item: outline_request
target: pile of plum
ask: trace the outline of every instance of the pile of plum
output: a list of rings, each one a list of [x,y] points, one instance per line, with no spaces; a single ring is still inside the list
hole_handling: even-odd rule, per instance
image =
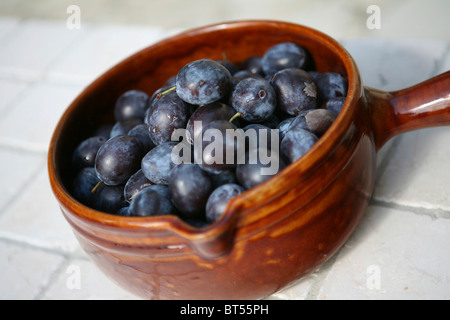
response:
[[[238,66],[227,60],[200,59],[187,64],[155,92],[149,93],[138,90],[125,91],[117,100],[114,109],[115,123],[101,127],[90,137],[80,143],[73,153],[72,164],[76,174],[72,187],[73,196],[83,204],[105,213],[126,216],[176,215],[194,226],[203,226],[218,220],[223,214],[230,199],[262,183],[305,154],[332,124],[343,106],[347,93],[347,78],[335,72],[318,72],[310,68],[312,58],[303,47],[291,42],[282,42],[271,47],[261,56],[252,56]]]

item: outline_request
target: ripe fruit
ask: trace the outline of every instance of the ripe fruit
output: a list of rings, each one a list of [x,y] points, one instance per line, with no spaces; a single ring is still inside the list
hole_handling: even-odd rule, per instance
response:
[[[206,218],[207,222],[211,223],[217,221],[224,214],[227,207],[229,201],[240,194],[246,190],[243,187],[237,184],[224,184],[213,191],[208,199],[206,206]]]
[[[310,74],[303,70],[296,68],[287,68],[289,69],[284,69],[276,73],[272,79],[272,84],[274,87],[277,97],[277,104],[280,109],[281,110],[292,116],[296,116],[302,111],[316,108],[317,104],[318,94],[317,87],[313,78]]]
[[[304,48],[294,43],[290,42],[283,42],[275,45],[269,48],[265,53],[262,58],[261,64],[263,70],[266,75],[271,75],[283,69],[290,68],[304,68],[307,60],[307,54]]]
[[[318,141],[318,137],[312,133],[299,127],[294,126],[285,134],[284,138],[281,143],[280,148],[280,153],[283,157],[284,160],[288,163],[293,163],[301,157]]]
[[[276,97],[274,89],[266,80],[254,77],[250,77],[242,80],[238,83],[232,93],[231,98],[232,107],[246,120],[252,122],[261,122],[269,119],[274,113],[276,105]]]
[[[185,128],[190,115],[190,106],[186,103],[173,91],[163,94],[160,98],[155,99],[151,107],[151,111],[146,115],[145,122],[148,125],[150,137],[154,144],[158,145],[164,142],[169,142],[175,129],[181,128]]]
[[[213,185],[211,179],[208,174],[197,165],[193,164],[180,164],[173,170],[169,180],[169,190],[172,201],[177,209],[186,217],[193,219],[204,217],[204,212],[207,201],[213,189]]]
[[[143,121],[145,112],[147,108],[149,97],[145,92],[138,90],[129,90],[121,95],[117,100],[115,105],[114,112],[114,117],[116,122],[130,120],[136,120]]]
[[[125,135],[121,135],[110,139],[103,144],[98,151],[95,162],[95,169],[98,177],[104,184],[111,185],[119,185],[125,183],[131,175],[135,173],[139,168],[142,155],[142,151],[141,146],[136,138]]]
[[[148,152],[142,159],[141,164],[141,168],[146,178],[155,184],[167,184],[172,170],[175,166],[175,164],[172,160],[172,152],[174,148],[177,144],[176,142],[166,142],[162,143]]]
[[[191,104],[198,105],[202,105],[211,103],[220,100],[227,94],[231,87],[232,78],[230,72],[222,64],[210,59],[200,59],[187,64],[179,72],[176,79],[176,92],[181,99]]]
[[[154,216],[176,214],[177,212],[170,199],[168,187],[165,185],[153,185],[145,188],[140,191],[132,200],[130,204],[128,214],[131,216]]]

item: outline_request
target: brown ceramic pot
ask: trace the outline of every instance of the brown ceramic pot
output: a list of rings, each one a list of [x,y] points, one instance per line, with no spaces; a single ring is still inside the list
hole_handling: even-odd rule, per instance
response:
[[[48,166],[51,186],[65,216],[82,247],[105,274],[128,291],[140,297],[152,299],[259,299],[274,293],[313,271],[336,252],[344,243],[357,225],[366,208],[373,189],[377,152],[387,140],[399,133],[426,127],[450,124],[450,87],[449,72],[407,89],[394,92],[386,92],[364,87],[354,61],[342,46],[328,36],[306,27],[288,23],[272,21],[240,21],[209,26],[182,33],[144,49],[112,68],[84,90],[63,115],[54,133],[49,151]],[[98,212],[77,202],[68,191],[74,174],[70,168],[71,153],[79,142],[91,135],[100,124],[112,121],[114,103],[120,94],[129,89],[141,89],[151,94],[188,62],[202,58],[222,59],[224,52],[230,61],[238,63],[250,56],[263,54],[270,45],[290,40],[303,46],[311,53],[317,71],[335,71],[347,76],[349,81],[348,95],[344,108],[333,125],[305,156],[265,183],[244,193],[231,202],[225,215],[217,222],[203,229],[192,227],[173,216],[153,217],[122,217]]]

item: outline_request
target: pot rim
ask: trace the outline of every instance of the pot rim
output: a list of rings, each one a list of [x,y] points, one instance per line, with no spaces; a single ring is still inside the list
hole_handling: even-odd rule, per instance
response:
[[[55,151],[63,129],[73,111],[83,96],[94,90],[97,84],[104,81],[115,67],[126,63],[132,60],[142,52],[183,38],[217,31],[222,29],[254,27],[259,25],[274,28],[282,28],[299,32],[303,31],[313,37],[324,46],[335,52],[341,61],[347,74],[348,82],[348,91],[344,106],[333,124],[312,148],[300,159],[283,169],[284,175],[289,176],[311,170],[327,158],[332,151],[345,136],[346,131],[353,119],[354,109],[362,95],[362,86],[358,69],[356,64],[345,48],[333,38],[319,31],[306,26],[289,22],[270,20],[239,20],[213,24],[188,30],[160,41],[135,53],[112,67],[87,86],[69,106],[60,119],[51,138],[48,154],[48,172],[52,189],[61,206],[79,219],[110,227],[130,230],[141,229],[157,229],[166,228],[183,237],[192,241],[216,237],[230,229],[230,225],[235,225],[242,199],[255,195],[281,177],[277,175],[230,201],[226,213],[217,221],[207,226],[201,228],[192,226],[175,216],[129,217],[119,216],[101,212],[88,207],[77,201],[65,187],[57,168]]]

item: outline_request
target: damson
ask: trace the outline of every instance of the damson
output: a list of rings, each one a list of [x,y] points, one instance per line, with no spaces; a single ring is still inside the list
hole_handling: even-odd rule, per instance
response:
[[[199,165],[204,170],[210,173],[219,173],[223,171],[227,171],[235,168],[237,163],[237,159],[239,145],[239,141],[244,141],[243,138],[238,138],[242,135],[242,131],[237,128],[234,124],[226,120],[216,120],[203,127],[202,134],[202,140],[194,145],[194,155],[195,163]]]
[[[204,217],[206,204],[209,197],[213,189],[213,184],[208,174],[197,165],[193,164],[179,164],[172,172],[169,181],[169,188],[171,199],[175,206],[185,217],[193,219]]]
[[[146,153],[156,146],[155,145],[152,140],[149,133],[149,126],[144,123],[142,123],[132,128],[128,133],[129,136],[133,136],[134,137],[138,140],[142,147],[143,152]]]
[[[323,73],[319,73],[316,77],[316,82],[319,89],[320,95],[323,100],[326,100],[338,97],[345,97],[347,93],[348,86],[347,81],[341,74],[333,72],[325,72]]]
[[[229,201],[240,194],[246,190],[243,187],[237,184],[224,184],[213,191],[208,199],[206,206],[206,218],[207,222],[211,223],[217,221],[224,214],[227,207]]]
[[[190,116],[190,106],[186,103],[173,91],[171,91],[162,95],[154,100],[150,110],[146,116],[145,123],[148,125],[150,137],[154,144],[158,145],[162,143],[171,141],[172,135],[175,129],[181,128],[185,128]]]
[[[132,200],[129,207],[129,216],[151,216],[172,215],[176,215],[177,211],[171,201],[169,191],[167,185],[152,185],[141,190]]]
[[[334,113],[326,109],[311,109],[303,112],[296,117],[291,123],[291,127],[298,127],[309,131],[313,133],[318,137],[321,137],[328,129],[333,123],[336,117]]]
[[[260,150],[256,149],[252,149],[247,152],[245,156],[245,161],[240,160],[236,170],[236,176],[239,183],[241,185],[247,189],[250,189],[268,180],[277,174],[286,167],[286,163],[274,149],[270,151],[271,154],[270,161],[262,161]]]
[[[283,42],[275,45],[269,48],[265,53],[262,58],[261,64],[263,70],[266,75],[271,75],[283,69],[290,68],[304,68],[307,61],[307,54],[306,50],[302,47],[294,43],[290,42]]]
[[[141,168],[146,178],[155,184],[167,184],[171,173],[176,164],[172,159],[172,152],[178,142],[166,142],[159,145],[148,152],[142,159],[141,164]]]
[[[94,202],[95,194],[90,191],[98,184],[99,180],[93,167],[85,167],[78,172],[73,181],[72,187],[72,191],[75,198],[80,202],[85,205],[93,207]]]
[[[261,75],[265,74],[264,73],[262,66],[262,56],[251,56],[244,61],[241,66],[242,70],[248,71],[252,74]]]
[[[72,160],[73,167],[77,170],[86,167],[94,167],[96,155],[100,147],[105,143],[107,139],[102,136],[94,136],[86,139],[81,142],[77,147],[73,153]]]
[[[281,121],[277,127],[278,132],[279,130],[279,135],[280,141],[282,140],[289,129],[292,123],[295,119],[295,117],[289,117],[282,121]]]
[[[279,132],[261,124],[257,123],[253,123],[244,127],[243,129],[245,136],[245,145],[246,151],[250,150],[254,148],[257,148],[261,150],[268,150],[272,149],[272,142],[279,143]],[[279,147],[278,143],[275,147]]]
[[[198,105],[203,105],[218,101],[224,97],[230,90],[232,79],[230,72],[222,64],[210,59],[200,59],[187,64],[178,72],[176,80],[176,92],[181,99],[191,104]]]
[[[186,128],[188,136],[186,137],[189,142],[192,143],[194,142],[195,138],[201,135],[203,127],[207,126],[210,123],[217,120],[230,120],[237,112],[230,106],[226,104],[219,102],[215,102],[210,104],[199,106],[193,113],[187,123]]]
[[[324,103],[323,108],[324,108],[330,111],[337,117],[340,113],[344,105],[346,97],[336,97],[336,98],[332,98],[328,100]]]
[[[288,68],[280,71],[275,74],[272,80],[272,84],[275,90],[277,97],[277,106],[286,113],[292,116],[296,116],[302,111],[316,108],[318,104],[318,94],[317,87],[313,78],[310,74],[303,70],[295,68]]]
[[[145,92],[138,90],[129,90],[121,95],[117,100],[115,106],[114,111],[114,115],[116,122],[130,120],[138,120],[143,121],[146,108],[149,100],[149,96]]]
[[[133,129],[136,126],[142,123],[140,120],[123,120],[125,121],[120,121],[115,123],[112,128],[110,134],[110,138],[112,138],[121,135],[127,135],[129,131]]]
[[[209,174],[214,187],[214,189],[220,187],[221,185],[228,184],[235,184],[239,183],[237,181],[235,169],[224,171],[223,171],[217,174],[211,173]]]
[[[304,155],[307,152],[311,149],[314,144],[318,141],[318,137],[312,133],[297,126],[295,126],[290,128],[288,132],[285,135],[281,143],[280,148],[280,153],[284,160],[289,164],[294,162]]]
[[[129,178],[125,185],[124,190],[124,196],[126,201],[131,202],[132,199],[143,189],[154,184],[151,181],[147,179],[143,173],[142,169],[140,169],[134,174]]]
[[[252,122],[261,122],[269,119],[274,113],[276,105],[276,95],[274,89],[266,80],[253,77],[249,77],[242,80],[237,84],[232,93],[231,97],[232,107],[246,120]]]
[[[110,185],[102,184],[97,190],[94,195],[94,200],[93,207],[97,210],[108,213],[115,214],[123,207],[128,205],[124,198],[124,187],[121,185]]]
[[[95,162],[95,169],[98,177],[104,184],[111,185],[119,185],[125,183],[131,175],[135,173],[139,169],[142,156],[142,151],[141,146],[137,139],[133,137],[125,135],[121,135],[110,139],[101,146],[97,154]]]

